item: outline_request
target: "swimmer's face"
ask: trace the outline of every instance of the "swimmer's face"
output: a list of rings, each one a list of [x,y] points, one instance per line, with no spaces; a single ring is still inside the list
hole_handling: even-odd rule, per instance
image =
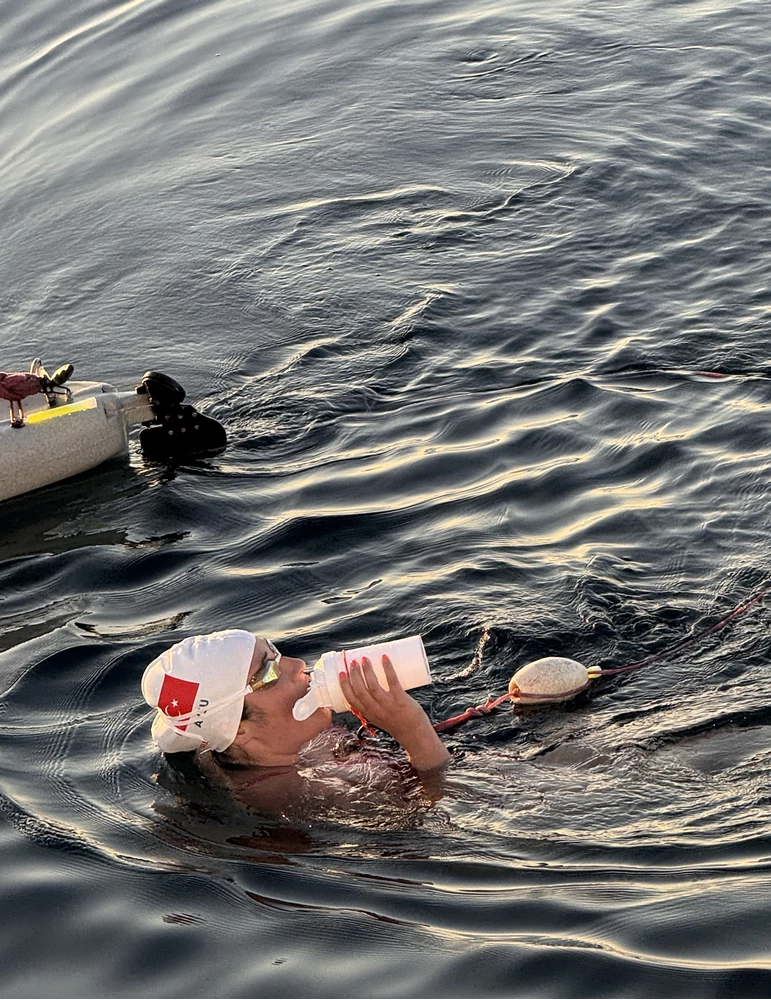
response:
[[[299,723],[291,713],[295,703],[307,693],[310,682],[308,675],[304,673],[306,666],[305,660],[291,657],[282,652],[276,666],[270,667],[276,660],[276,648],[263,637],[257,636],[250,669],[249,681],[259,688],[245,697],[247,721],[250,708],[256,709],[255,715],[256,721],[266,738],[270,730],[270,737],[276,746],[301,745],[314,737],[328,727],[331,721],[331,710],[319,709],[308,718]]]

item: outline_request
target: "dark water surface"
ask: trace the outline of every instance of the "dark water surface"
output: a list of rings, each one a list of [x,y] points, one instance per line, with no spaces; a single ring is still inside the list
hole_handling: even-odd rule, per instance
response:
[[[570,705],[482,719],[447,739],[456,756],[445,799],[429,811],[271,826],[221,808],[184,806],[159,772],[138,683],[146,662],[183,635],[225,627],[255,628],[299,656],[422,631],[436,678],[418,697],[437,720],[502,691],[516,666],[551,652],[616,667],[642,658],[720,619],[767,580],[770,547],[771,383],[767,380],[771,294],[771,5],[763,0],[497,3],[474,0],[132,0],[8,1],[0,5],[0,368],[25,368],[33,356],[129,387],[146,368],[165,369],[230,430],[225,455],[170,473],[139,457],[0,508],[0,685],[3,996],[38,997],[767,997],[771,992],[771,735],[769,610],[761,605],[675,660],[598,684]],[[731,372],[724,381],[691,373]]]

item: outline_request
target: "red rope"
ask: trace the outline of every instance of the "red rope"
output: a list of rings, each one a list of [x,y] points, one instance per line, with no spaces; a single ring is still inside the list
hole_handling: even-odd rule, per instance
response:
[[[733,620],[763,598],[771,588],[767,587],[733,610],[729,615],[713,626],[673,646],[636,663],[625,667],[610,669],[604,669],[599,672],[603,676],[609,676],[627,672],[649,665],[662,659],[670,657],[694,644],[704,638],[722,629]]]
[[[721,630],[733,620],[765,597],[771,590],[771,586],[767,586],[734,610],[718,623],[671,647],[635,663],[625,667],[596,671],[592,676],[610,676],[632,671],[670,657],[696,643],[702,639]],[[522,700],[539,698],[539,696],[518,692],[508,692],[496,699],[489,695],[484,704],[468,708],[463,712],[433,726],[435,732],[447,732],[463,724],[473,718],[478,718],[489,714],[506,701],[514,697]],[[578,693],[586,688],[581,688],[575,691],[566,692],[564,696],[554,696],[553,700],[564,700]]]
[[[463,713],[436,724],[432,727],[438,732],[443,732],[448,731],[458,726],[471,719],[483,716],[489,714],[496,708],[505,701],[511,698],[512,694],[508,693],[496,699],[489,695],[485,704],[471,707],[466,709]]]
[[[436,724],[432,727],[438,732],[448,731],[473,718],[481,717],[490,713],[504,702],[510,699],[521,701],[533,700],[538,701],[546,701],[545,696],[518,691],[508,693],[496,699],[490,695],[484,704],[468,708],[463,713]],[[588,683],[578,688],[549,696],[548,700],[555,702],[567,700],[580,693],[588,687]]]

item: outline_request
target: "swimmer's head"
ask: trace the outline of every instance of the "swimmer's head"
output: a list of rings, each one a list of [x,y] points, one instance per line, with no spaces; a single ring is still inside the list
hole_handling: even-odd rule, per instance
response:
[[[150,663],[142,677],[142,693],[148,704],[158,709],[152,728],[152,734],[160,749],[165,752],[191,751],[201,748],[219,751],[227,749],[236,737],[241,720],[245,696],[252,690],[248,684],[256,641],[255,634],[244,630],[232,629],[187,638],[171,647]]]

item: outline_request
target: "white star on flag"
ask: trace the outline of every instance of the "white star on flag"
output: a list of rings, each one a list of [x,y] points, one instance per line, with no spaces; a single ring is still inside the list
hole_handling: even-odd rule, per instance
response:
[[[164,678],[158,698],[158,706],[160,710],[169,716],[178,718],[183,717],[193,710],[199,686],[198,682],[189,681],[167,674]],[[188,723],[184,723],[179,727],[184,730]]]

